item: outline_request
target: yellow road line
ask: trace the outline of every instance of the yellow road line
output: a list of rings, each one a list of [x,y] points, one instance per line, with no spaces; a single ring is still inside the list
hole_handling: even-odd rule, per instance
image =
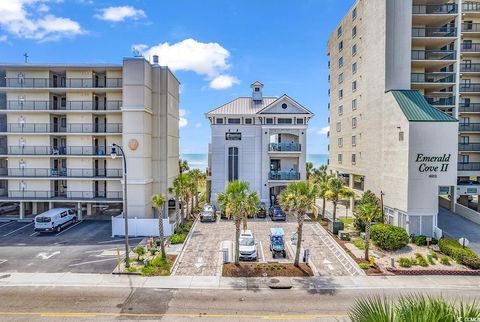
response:
[[[273,320],[292,319],[306,319],[304,320],[323,318],[343,318],[349,316],[345,314],[316,314],[294,315],[287,315],[251,314],[221,314],[199,313],[124,313],[106,312],[102,313],[86,312],[0,312],[0,316],[29,316],[52,317],[123,317],[188,317],[192,318],[197,317],[224,318],[234,318],[257,319]]]

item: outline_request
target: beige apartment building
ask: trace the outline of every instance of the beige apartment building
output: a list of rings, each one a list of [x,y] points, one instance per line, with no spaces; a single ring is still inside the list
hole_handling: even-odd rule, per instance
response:
[[[124,59],[121,65],[92,64],[0,64],[0,203],[18,203],[18,211],[12,213],[22,219],[54,207],[64,206],[76,209],[80,218],[117,215],[121,212],[126,197],[129,217],[150,218],[156,216],[150,200],[153,193],[161,193],[168,196],[168,189],[178,172],[179,140],[179,82],[168,68],[150,63],[142,57]],[[117,158],[112,158],[113,144],[123,147],[125,157],[117,147]],[[127,162],[127,183],[123,179],[123,156]],[[123,184],[127,184],[128,196],[123,195]]]
[[[430,0],[358,0],[333,31],[328,42],[330,94],[329,166],[331,171],[344,178],[348,185],[358,193],[369,190],[383,197],[385,217],[387,222],[406,228],[409,233],[440,236],[442,232],[437,227],[439,194],[449,195],[451,200],[464,193],[457,187],[457,175],[460,181],[480,175],[480,117],[480,70],[480,46],[474,38],[480,36],[480,3]],[[456,203],[451,201],[449,205],[453,210]]]

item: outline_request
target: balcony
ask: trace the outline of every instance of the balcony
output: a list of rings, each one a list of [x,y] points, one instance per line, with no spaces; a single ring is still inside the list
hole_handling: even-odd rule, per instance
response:
[[[462,132],[480,132],[480,123],[460,123],[459,126],[459,131]]]
[[[1,106],[0,104],[0,109],[15,110],[42,111],[60,110],[71,111],[111,111],[120,110],[122,105],[122,101],[109,101],[105,102],[85,101],[67,101],[65,106],[55,103],[51,101],[30,101],[16,100],[6,101],[6,106]]]
[[[459,146],[458,151],[463,152],[480,152],[480,143],[459,143]]]
[[[480,43],[476,43],[464,42],[465,43],[461,43],[461,52],[464,53],[480,53]]]
[[[449,60],[455,60],[456,58],[456,53],[455,51],[443,50],[412,50],[411,55],[411,59],[414,60],[423,60],[421,61],[428,60],[442,61]]]
[[[462,11],[463,13],[474,12],[480,12],[480,3],[478,2],[465,2],[464,4],[463,2]]]
[[[269,176],[269,180],[280,181],[300,180],[300,173],[296,171],[270,171]]]
[[[453,106],[455,105],[455,101],[454,97],[425,97],[428,103],[433,106],[437,107],[448,106]]]
[[[480,33],[480,23],[462,23],[462,30],[460,30],[464,33]]]
[[[53,178],[61,177],[76,178],[121,178],[123,174],[121,169],[81,169],[61,168],[57,169],[53,168],[0,168],[0,176],[17,177],[29,177],[34,178],[38,177]]]
[[[455,73],[449,73],[439,72],[437,73],[412,73],[411,76],[411,82],[416,84],[421,83],[438,84],[442,84],[455,83]]]
[[[6,82],[0,87],[17,88],[122,88],[122,78],[92,79],[94,78],[70,78],[64,79],[60,81],[56,79],[52,78],[30,78],[19,77],[15,78],[6,78]]]
[[[0,154],[17,155],[49,155],[56,156],[60,155],[81,156],[109,156],[112,150],[112,147],[108,146],[107,147],[103,146],[96,147],[80,146],[56,147],[46,146],[9,146],[7,151],[6,147],[0,149]],[[117,151],[117,156],[121,156],[121,151]]]
[[[301,150],[301,144],[297,143],[270,143],[268,147],[268,151],[271,152],[300,152]]]
[[[480,171],[480,162],[470,162],[466,163],[460,162],[458,164],[458,171]]]
[[[16,191],[8,190],[8,196],[2,197],[0,199],[4,198],[10,200],[88,200],[111,201],[123,201],[123,193],[120,191],[53,191]]]
[[[461,63],[460,66],[460,71],[464,73],[479,73],[480,71],[480,63]]]
[[[462,113],[480,113],[480,103],[471,103],[467,104],[463,103],[460,103],[459,106],[459,112]]]
[[[450,4],[428,5],[413,5],[412,9],[412,13],[415,14],[454,14],[458,13],[458,9],[457,5],[452,3],[452,4],[448,3]]]
[[[7,124],[0,125],[0,132],[19,133],[118,133],[122,133],[122,124],[120,123],[95,124],[87,123],[70,123],[63,127],[57,124],[43,123],[11,123]]]
[[[412,37],[417,37],[421,38],[428,37],[436,38],[441,37],[456,37],[457,33],[455,27],[445,26],[447,27],[413,27],[412,30]]]
[[[479,93],[480,95],[480,83],[460,83],[459,90],[463,93]]]

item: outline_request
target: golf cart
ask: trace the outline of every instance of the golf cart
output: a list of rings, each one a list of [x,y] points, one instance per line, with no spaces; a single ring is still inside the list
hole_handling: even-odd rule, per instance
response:
[[[270,231],[270,250],[272,253],[272,258],[276,258],[277,253],[283,256],[283,258],[286,258],[286,253],[284,241],[284,232],[282,228],[271,228]]]

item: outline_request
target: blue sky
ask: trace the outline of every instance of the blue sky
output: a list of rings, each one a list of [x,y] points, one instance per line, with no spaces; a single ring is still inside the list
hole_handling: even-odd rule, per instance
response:
[[[204,113],[238,96],[251,95],[249,85],[257,79],[265,84],[264,95],[278,96],[286,93],[314,112],[315,116],[309,126],[308,153],[327,153],[328,81],[326,46],[329,34],[354,1],[350,0],[244,0],[232,1],[228,0],[122,1],[63,0],[0,0],[0,62],[24,62],[23,53],[29,53],[29,63],[121,63],[122,57],[132,56],[132,46],[148,57],[154,53],[160,54],[160,63],[170,65],[181,82],[181,99],[182,121],[180,149],[182,153],[206,153],[210,135],[209,125],[205,118]]]

